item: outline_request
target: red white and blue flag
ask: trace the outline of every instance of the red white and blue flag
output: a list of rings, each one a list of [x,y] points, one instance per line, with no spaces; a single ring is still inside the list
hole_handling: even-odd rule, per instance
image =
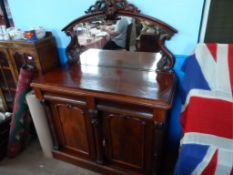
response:
[[[179,157],[176,166],[175,174],[180,175],[233,175],[233,44],[198,44],[193,54],[187,59],[182,68],[185,74],[181,83],[182,91],[183,110],[181,114],[181,123],[184,135],[182,141]]]

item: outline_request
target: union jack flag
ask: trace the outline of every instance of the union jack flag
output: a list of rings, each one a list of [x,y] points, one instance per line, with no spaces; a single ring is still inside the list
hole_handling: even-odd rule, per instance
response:
[[[178,175],[233,175],[233,44],[198,44],[193,54],[187,59],[182,68],[185,74],[181,83],[182,89],[182,95],[183,107],[181,115],[181,123],[183,131],[183,138],[181,142],[181,146],[178,160],[176,165],[175,174]]]

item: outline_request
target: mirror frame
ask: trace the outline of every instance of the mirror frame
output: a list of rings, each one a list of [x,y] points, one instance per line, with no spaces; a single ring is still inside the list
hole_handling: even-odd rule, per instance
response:
[[[80,23],[86,22],[95,17],[103,17],[106,19],[113,20],[117,18],[117,16],[124,16],[147,20],[151,23],[159,26],[163,29],[163,33],[160,34],[159,41],[159,45],[161,49],[160,51],[162,55],[162,57],[158,63],[156,71],[160,71],[165,72],[172,71],[175,63],[175,58],[173,54],[166,48],[165,43],[166,40],[170,40],[173,35],[178,32],[177,30],[160,20],[150,16],[142,14],[138,8],[133,4],[127,2],[127,0],[97,0],[95,4],[89,7],[87,11],[85,11],[86,15],[80,17],[74,20],[61,30],[67,34],[72,39],[66,49],[66,53],[68,58],[68,62],[79,61],[79,57],[84,49],[79,43],[77,38],[77,34],[73,27]]]

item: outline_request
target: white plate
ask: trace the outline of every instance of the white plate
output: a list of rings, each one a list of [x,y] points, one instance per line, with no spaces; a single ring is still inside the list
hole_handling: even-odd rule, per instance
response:
[[[106,32],[102,32],[104,31],[97,33],[96,36],[98,37],[107,36],[109,34]]]

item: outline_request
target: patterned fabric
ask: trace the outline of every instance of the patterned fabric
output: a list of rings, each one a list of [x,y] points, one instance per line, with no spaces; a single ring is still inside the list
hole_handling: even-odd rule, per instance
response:
[[[8,149],[7,153],[8,157],[14,157],[18,155],[21,151],[24,145],[25,141],[28,137],[29,135],[29,131],[28,133],[29,126],[28,124],[30,120],[28,109],[28,107],[25,100],[25,95],[29,92],[30,88],[30,83],[32,79],[32,75],[33,75],[32,71],[27,69],[26,65],[25,67],[21,68],[20,71],[15,98],[14,101],[13,112],[11,121],[11,125],[9,138]]]
[[[194,52],[186,61],[182,68],[185,74],[182,84],[182,90],[183,110],[181,114],[181,123],[184,134],[178,160],[176,166],[175,174],[180,175],[215,175],[233,175],[233,95],[233,45],[229,44],[198,44]]]

